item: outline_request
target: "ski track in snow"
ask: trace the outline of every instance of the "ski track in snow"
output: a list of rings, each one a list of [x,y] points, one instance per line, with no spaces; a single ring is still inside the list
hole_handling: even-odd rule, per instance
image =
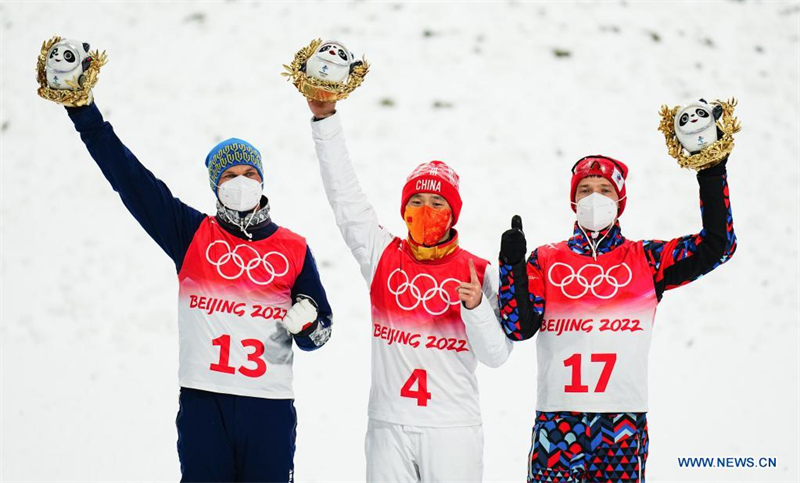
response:
[[[339,3],[4,3],[0,5],[2,44],[2,227],[2,480],[8,481],[162,481],[179,479],[174,420],[177,410],[176,280],[172,264],[129,215],[87,153],[62,108],[37,98],[34,68],[41,41],[56,33],[86,41],[110,54],[95,92],[98,106],[130,149],[185,202],[207,212],[214,209],[203,160],[214,143],[231,136],[247,139],[262,150],[274,220],[304,235],[313,249],[335,313],[334,337],[323,350],[294,357],[298,418],[297,481],[350,481],[363,479],[371,332],[367,288],[335,225],[318,174],[305,101],[278,72],[311,37],[337,37],[374,64],[363,86],[339,106],[360,180],[387,228],[404,231],[397,207],[404,178],[419,162],[443,158],[461,174],[464,208],[459,226],[464,247],[493,261],[512,214],[522,214],[530,248],[569,237],[574,216],[568,205],[569,167],[582,155],[604,152],[630,165],[628,208],[621,221],[627,238],[670,238],[700,230],[696,181],[669,157],[657,127],[659,106],[698,98],[737,97],[743,128],[729,166],[731,198],[739,246],[733,261],[689,286],[667,293],[660,305],[650,358],[650,456],[647,469],[650,481],[797,481],[798,476],[798,257],[800,2],[403,4]],[[525,476],[536,389],[535,342],[517,343],[509,361],[500,369],[479,368],[484,420],[486,481],[521,481]],[[681,469],[677,457],[777,457],[778,468]]]

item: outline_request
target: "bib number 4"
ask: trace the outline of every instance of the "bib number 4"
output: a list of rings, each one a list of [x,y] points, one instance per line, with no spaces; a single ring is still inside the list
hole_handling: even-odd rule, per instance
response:
[[[400,392],[401,397],[405,397],[417,400],[417,406],[427,406],[428,400],[432,398],[431,393],[427,392],[427,371],[420,369],[414,369],[409,379],[404,384]],[[416,390],[411,388],[416,384]]]
[[[603,368],[596,386],[594,392],[600,393],[605,392],[618,355],[614,353],[597,353],[591,355],[591,362],[595,363],[599,362],[604,364]],[[581,368],[582,354],[576,353],[563,361],[564,366],[572,368],[571,384],[565,385],[564,390],[568,393],[584,393],[588,392],[589,388],[581,383]]]
[[[243,347],[252,349],[247,355],[248,362],[252,362],[254,366],[241,365],[237,371],[245,376],[254,378],[259,377],[265,374],[267,369],[266,361],[262,357],[265,351],[265,345],[261,340],[255,339],[245,339],[240,342]],[[210,370],[230,374],[235,374],[237,369],[229,365],[231,339],[230,335],[224,335],[212,340],[212,345],[220,347],[220,356],[218,362],[210,364]]]

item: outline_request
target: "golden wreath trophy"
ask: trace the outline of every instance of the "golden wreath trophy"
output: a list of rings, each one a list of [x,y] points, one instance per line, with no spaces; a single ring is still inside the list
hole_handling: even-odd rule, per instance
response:
[[[732,98],[728,102],[717,100],[709,104],[704,99],[681,106],[670,107],[663,105],[660,112],[661,120],[659,129],[664,135],[669,154],[676,159],[681,167],[693,169],[697,171],[711,167],[720,163],[731,153],[734,145],[733,135],[741,130],[741,125],[733,113],[737,101]]]
[[[327,102],[335,102],[347,98],[351,92],[361,85],[369,69],[366,59],[356,60],[352,52],[346,49],[341,42],[331,40],[323,42],[319,39],[315,39],[307,46],[298,51],[290,65],[283,65],[287,72],[282,72],[308,100]]]
[[[107,61],[107,56],[105,52],[91,51],[88,43],[54,36],[50,39],[43,42],[37,62],[37,79],[39,86],[37,93],[40,97],[66,106],[75,107],[89,105],[93,100],[92,89],[97,83],[100,69]]]

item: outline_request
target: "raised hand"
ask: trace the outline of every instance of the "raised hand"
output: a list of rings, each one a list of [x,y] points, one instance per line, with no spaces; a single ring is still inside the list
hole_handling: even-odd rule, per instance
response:
[[[336,102],[325,102],[313,100],[307,100],[309,107],[315,118],[315,119],[320,120],[330,116],[336,112]]]
[[[527,252],[525,235],[522,229],[522,221],[520,215],[513,215],[511,222],[511,228],[502,234],[501,241],[500,260],[507,264],[514,265],[523,260]]]
[[[478,306],[482,299],[482,286],[475,269],[473,261],[469,259],[470,279],[468,282],[462,282],[458,288],[458,293],[461,301],[467,309],[471,310]]]

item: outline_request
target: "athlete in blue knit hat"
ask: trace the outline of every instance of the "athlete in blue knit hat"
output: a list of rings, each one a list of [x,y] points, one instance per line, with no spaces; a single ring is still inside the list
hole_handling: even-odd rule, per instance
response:
[[[174,262],[179,281],[180,407],[176,421],[182,481],[292,481],[296,426],[292,377],[293,343],[303,350],[312,351],[324,345],[331,335],[331,310],[312,255],[302,237],[272,222],[268,200],[263,194],[262,154],[248,142],[233,138],[216,145],[206,157],[210,185],[217,198],[217,213],[213,216],[204,214],[174,198],[166,185],[145,168],[122,142],[94,104],[67,110],[86,147],[131,214]]]

